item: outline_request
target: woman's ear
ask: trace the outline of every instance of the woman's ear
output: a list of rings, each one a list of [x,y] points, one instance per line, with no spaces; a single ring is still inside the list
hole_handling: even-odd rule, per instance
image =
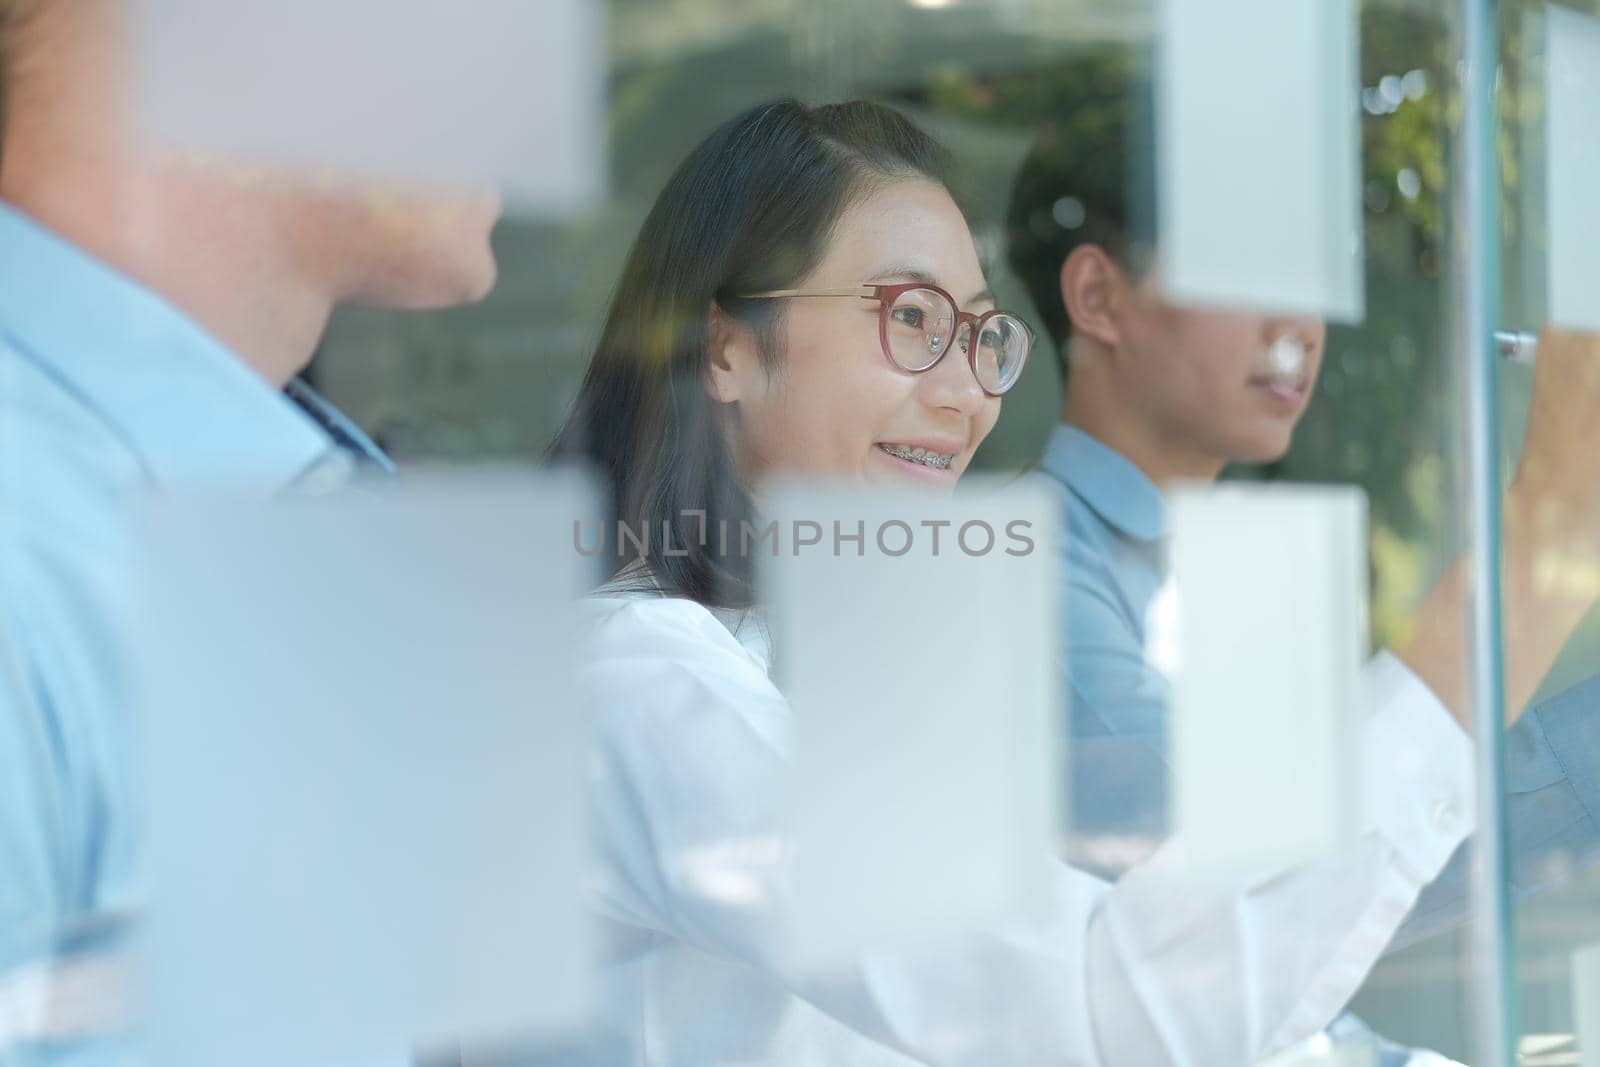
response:
[[[715,402],[732,404],[753,398],[752,390],[766,380],[760,359],[759,344],[754,331],[734,319],[713,301],[709,311],[707,336],[708,354],[706,386],[708,394]]]
[[[1128,276],[1106,251],[1098,245],[1084,244],[1074,248],[1061,265],[1060,280],[1061,296],[1075,335],[1091,337],[1109,348],[1120,344],[1120,313],[1131,294]]]

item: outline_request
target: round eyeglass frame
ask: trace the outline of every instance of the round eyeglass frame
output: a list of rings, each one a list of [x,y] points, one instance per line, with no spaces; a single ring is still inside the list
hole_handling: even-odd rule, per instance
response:
[[[891,284],[866,284],[848,287],[811,289],[782,289],[742,295],[740,299],[763,299],[813,297],[856,297],[879,301],[879,332],[881,351],[893,367],[911,374],[924,373],[937,365],[954,345],[963,324],[970,324],[969,339],[978,339],[987,320],[1003,314],[1025,330],[1027,347],[1009,381],[996,391],[984,384],[976,365],[977,345],[969,342],[966,352],[968,363],[975,379],[986,395],[998,397],[1009,391],[1019,380],[1036,341],[1034,330],[1017,315],[997,308],[979,315],[963,311],[949,292],[937,285],[921,281]],[[953,310],[955,318],[949,336],[939,351],[923,366],[908,367],[894,357],[888,334],[889,317],[896,301],[904,294],[914,290],[928,290],[941,296]]]

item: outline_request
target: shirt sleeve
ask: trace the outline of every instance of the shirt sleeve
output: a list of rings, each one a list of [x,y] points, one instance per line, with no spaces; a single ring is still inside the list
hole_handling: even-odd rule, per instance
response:
[[[1533,728],[1544,735],[1544,744],[1555,759],[1585,818],[1579,821],[1583,831],[1578,835],[1582,842],[1581,854],[1587,859],[1600,849],[1600,675],[1570,688],[1534,710]],[[1527,747],[1535,751],[1541,747],[1535,738]],[[1515,751],[1519,760],[1525,759],[1520,748]]]
[[[1513,892],[1522,897],[1568,877],[1600,854],[1600,676],[1581,683],[1527,711],[1507,733],[1505,743],[1507,814]],[[1424,889],[1416,906],[1395,937],[1390,950],[1397,951],[1461,926],[1471,915],[1470,853],[1464,848],[1457,851],[1438,878]]]
[[[65,756],[50,702],[22,642],[15,600],[0,601],[0,1062],[71,1063],[78,1053],[107,1053],[107,1043],[78,1041],[75,1029],[78,984],[65,977],[60,955],[69,857],[67,850],[68,793],[63,781]]]
[[[1149,1067],[1253,1062],[1326,1026],[1355,991],[1416,898],[1470,829],[1470,745],[1436,703],[1396,697],[1364,724],[1366,826],[1356,843],[1320,861],[1276,876],[1248,879],[1206,870],[1175,840],[1113,885],[1066,865],[1056,867],[1056,905],[1048,920],[952,934],[917,951],[868,953],[827,976],[790,972],[780,951],[788,902],[788,707],[756,663],[665,604],[641,602],[610,616],[581,675],[599,730],[596,812],[604,864],[596,895],[604,916],[758,968],[871,1040],[935,1065]],[[1389,678],[1401,694],[1416,679]]]
[[[0,978],[48,959],[55,949],[64,863],[64,795],[56,772],[61,760],[49,704],[22,646],[14,605],[0,603]]]

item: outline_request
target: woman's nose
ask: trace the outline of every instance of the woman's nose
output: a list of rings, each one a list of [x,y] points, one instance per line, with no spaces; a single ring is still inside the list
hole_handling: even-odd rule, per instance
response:
[[[969,354],[972,337],[971,325],[964,323],[958,326],[952,343],[942,359],[931,369],[924,373],[923,391],[925,401],[935,407],[952,409],[967,415],[976,414],[987,398],[972,369]]]

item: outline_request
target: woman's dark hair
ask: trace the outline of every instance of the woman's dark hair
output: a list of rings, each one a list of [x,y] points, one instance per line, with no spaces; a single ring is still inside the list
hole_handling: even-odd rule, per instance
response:
[[[890,181],[921,177],[950,187],[949,156],[939,144],[892,108],[864,101],[811,108],[789,98],[752,109],[723,124],[689,154],[662,190],[632,247],[571,415],[551,449],[552,458],[585,460],[611,481],[615,518],[644,539],[642,579],[710,606],[743,606],[751,603],[750,560],[742,549],[742,522],[753,522],[753,511],[727,443],[729,413],[707,394],[709,324],[713,307],[756,333],[769,374],[780,371],[776,344],[784,301],[740,299],[742,295],[792,286],[823,258],[838,219],[853,202]],[[622,554],[610,528],[604,540],[613,573],[641,556],[630,542]]]

